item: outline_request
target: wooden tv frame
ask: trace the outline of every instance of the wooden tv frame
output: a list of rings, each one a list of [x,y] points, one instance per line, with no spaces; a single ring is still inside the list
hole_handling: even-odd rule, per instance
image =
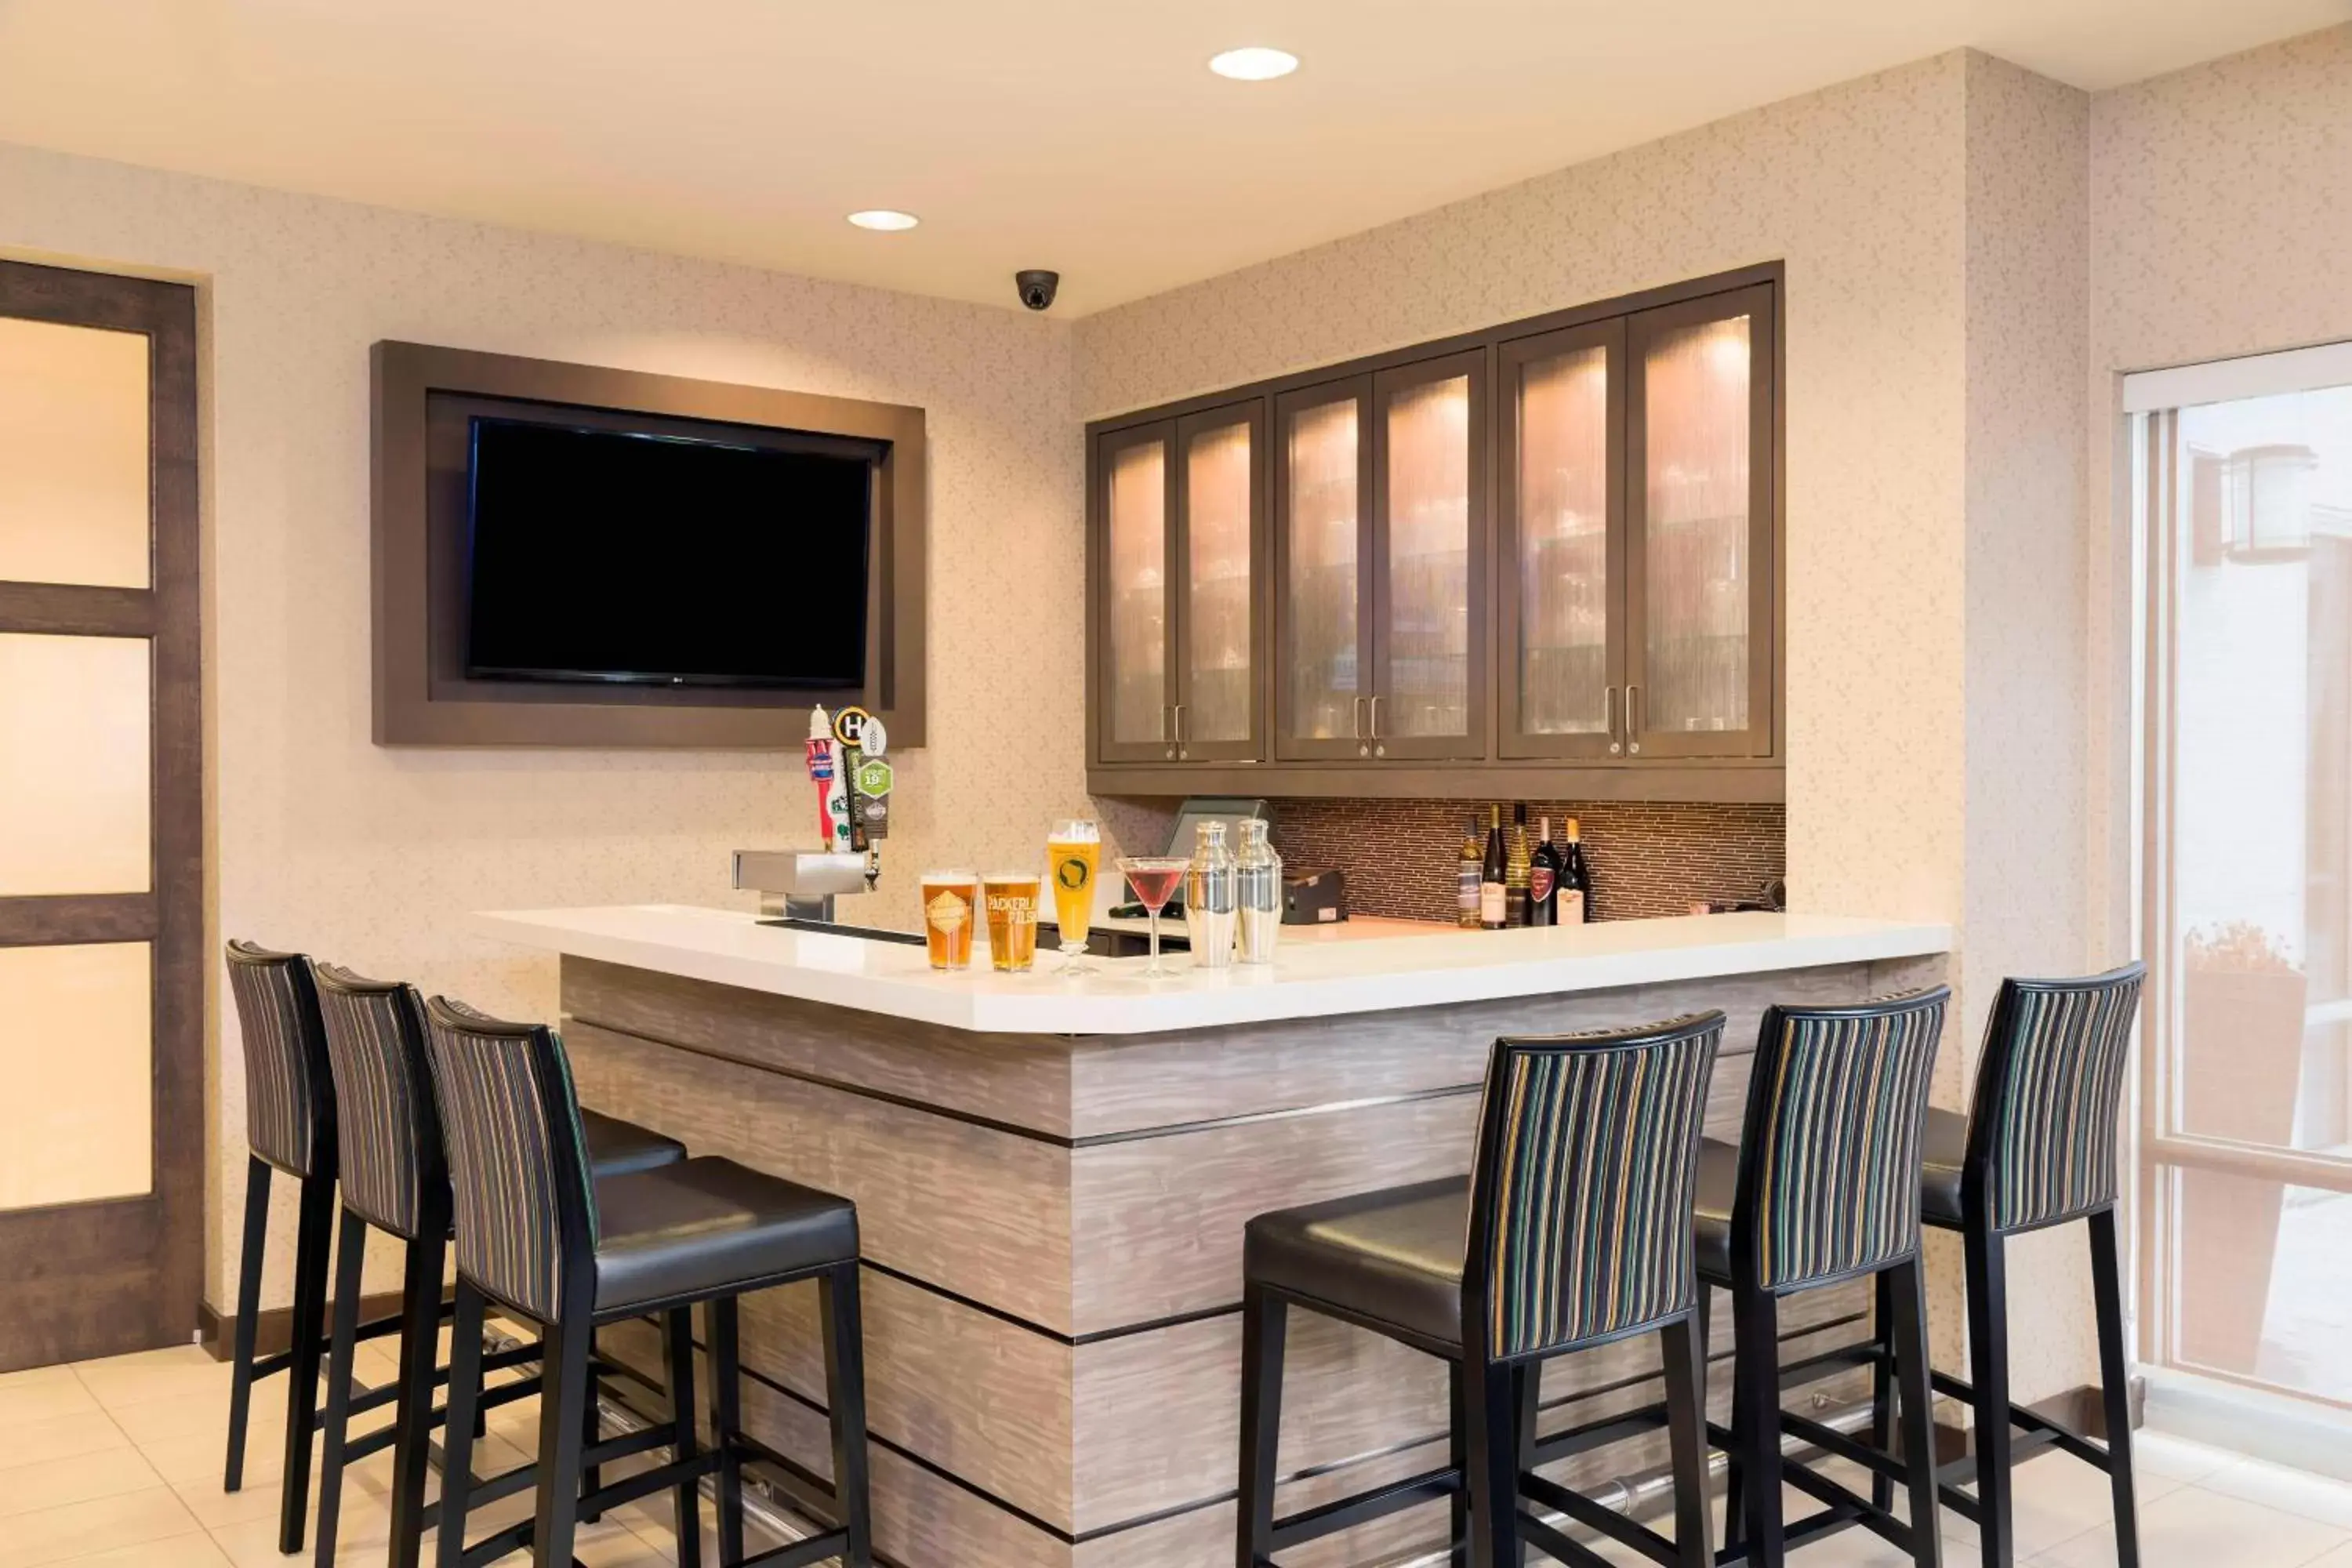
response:
[[[372,346],[373,741],[380,745],[797,750],[804,742],[810,707],[855,702],[885,720],[894,751],[924,744],[928,486],[925,411],[919,407],[387,341]],[[457,636],[462,621],[463,447],[451,454],[451,428],[488,401],[510,413],[719,423],[880,444],[869,559],[866,679],[863,691],[687,688],[467,679]],[[790,594],[778,584],[776,615],[790,615]]]

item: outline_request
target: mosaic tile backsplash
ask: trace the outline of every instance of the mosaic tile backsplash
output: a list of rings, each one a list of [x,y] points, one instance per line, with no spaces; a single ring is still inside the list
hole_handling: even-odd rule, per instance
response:
[[[1559,837],[1567,816],[1577,816],[1594,879],[1593,919],[1608,920],[1685,914],[1693,902],[1753,900],[1767,881],[1785,875],[1785,808],[1779,805],[1528,802],[1531,839],[1538,818],[1549,815]],[[1276,846],[1292,868],[1337,867],[1346,873],[1351,914],[1449,921],[1454,919],[1458,855],[1469,815],[1475,810],[1483,839],[1487,803],[1432,799],[1377,799],[1270,801]]]

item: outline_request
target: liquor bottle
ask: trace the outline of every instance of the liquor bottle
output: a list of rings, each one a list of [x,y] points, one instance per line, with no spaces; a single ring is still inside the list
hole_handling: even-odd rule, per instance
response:
[[[1475,930],[1481,928],[1479,887],[1483,855],[1482,842],[1474,813],[1469,816],[1459,858],[1457,897],[1457,924],[1461,929]]]
[[[1540,818],[1538,841],[1530,859],[1528,876],[1528,925],[1548,928],[1557,922],[1559,885],[1561,864],[1559,854],[1551,842],[1549,817]]]
[[[1529,922],[1530,859],[1527,833],[1527,811],[1524,802],[1515,805],[1513,826],[1508,842],[1505,880],[1506,893],[1506,923],[1512,928],[1526,927]]]
[[[1580,845],[1580,823],[1572,816],[1566,821],[1566,843],[1558,884],[1558,924],[1570,925],[1589,922],[1593,917],[1593,887],[1589,863]]]
[[[1490,821],[1482,858],[1480,877],[1480,925],[1486,930],[1505,930],[1507,911],[1506,887],[1507,861],[1499,805],[1490,806]]]

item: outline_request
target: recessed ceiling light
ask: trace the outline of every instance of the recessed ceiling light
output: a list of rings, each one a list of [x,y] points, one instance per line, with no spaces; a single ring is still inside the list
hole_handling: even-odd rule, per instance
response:
[[[860,227],[878,231],[901,231],[916,227],[919,220],[912,214],[891,209],[870,209],[852,213],[847,216],[850,223]]]
[[[1284,50],[1265,47],[1246,47],[1223,52],[1212,58],[1208,66],[1216,74],[1234,80],[1259,81],[1279,79],[1295,71],[1299,66],[1298,58]]]

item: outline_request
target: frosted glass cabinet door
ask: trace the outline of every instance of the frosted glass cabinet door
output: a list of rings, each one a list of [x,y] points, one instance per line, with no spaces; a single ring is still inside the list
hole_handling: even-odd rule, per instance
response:
[[[1369,378],[1357,378],[1284,395],[1275,405],[1276,662],[1276,755],[1286,759],[1369,758],[1370,619],[1364,609],[1370,599]]]
[[[1180,761],[1256,759],[1262,755],[1258,595],[1263,510],[1260,461],[1265,419],[1263,401],[1255,401],[1182,418],[1176,437],[1182,465],[1178,477],[1178,687],[1173,728]]]
[[[1635,756],[1738,757],[1769,754],[1773,735],[1772,365],[1770,289],[1754,288],[1638,313],[1629,322],[1627,596],[1633,616],[1627,671],[1628,752]]]
[[[1486,353],[1475,350],[1382,373],[1375,377],[1375,683],[1370,726],[1374,758],[1475,758],[1485,755],[1484,672],[1485,616],[1483,418]]]
[[[1503,590],[1498,598],[1503,709],[1501,754],[1514,758],[1623,756],[1624,620],[1622,604],[1622,321],[1607,321],[1506,343],[1499,349],[1500,424],[1498,438]]]
[[[1174,761],[1173,607],[1170,574],[1173,475],[1171,423],[1162,422],[1099,437],[1097,552],[1097,753],[1103,761]]]

